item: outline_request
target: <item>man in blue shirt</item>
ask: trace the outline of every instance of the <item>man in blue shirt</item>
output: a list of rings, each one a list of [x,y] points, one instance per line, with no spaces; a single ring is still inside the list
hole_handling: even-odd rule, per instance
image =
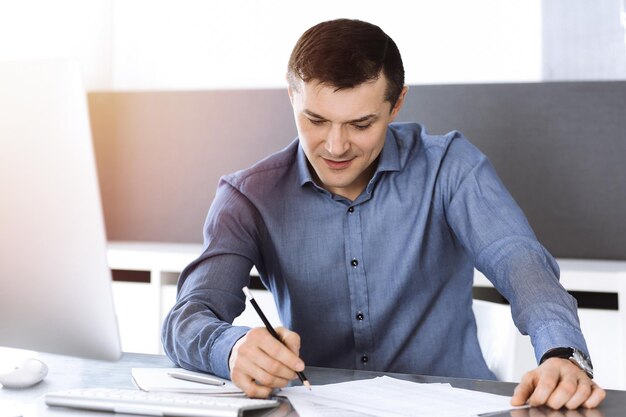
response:
[[[204,251],[180,276],[177,301],[164,323],[163,340],[166,353],[180,366],[228,377],[250,396],[266,397],[273,388],[285,386],[306,365],[459,377],[495,379],[481,355],[472,308],[473,268],[481,270],[510,302],[513,318],[521,332],[531,337],[540,366],[524,376],[513,397],[512,404],[546,404],[554,408],[596,407],[606,395],[593,381],[587,349],[578,321],[575,300],[558,284],[558,264],[535,238],[526,218],[498,178],[488,160],[457,131],[441,136],[428,134],[422,125],[393,123],[407,93],[401,56],[395,44],[379,27],[360,21],[341,19],[317,24],[302,35],[291,54],[287,77],[299,137],[287,147],[245,170],[222,177],[204,227]],[[284,328],[277,329],[284,343],[275,340],[264,328],[237,327],[230,324],[246,307],[242,288],[249,283],[249,271],[254,264],[275,298]]]

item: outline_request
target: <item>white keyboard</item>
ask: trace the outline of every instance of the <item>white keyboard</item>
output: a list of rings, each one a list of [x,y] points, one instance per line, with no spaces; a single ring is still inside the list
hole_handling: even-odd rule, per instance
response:
[[[189,394],[148,392],[130,389],[107,389],[96,388],[92,389],[79,389],[49,393],[45,395],[45,401],[47,405],[120,413],[159,416],[206,417],[236,417],[243,416],[243,411],[275,407],[279,405],[278,401],[225,396],[220,397],[196,394]]]

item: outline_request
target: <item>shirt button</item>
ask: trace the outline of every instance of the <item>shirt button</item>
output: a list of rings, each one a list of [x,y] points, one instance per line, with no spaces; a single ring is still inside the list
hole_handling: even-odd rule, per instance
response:
[[[356,259],[352,259],[351,264],[353,267],[357,267],[358,265],[358,260]]]
[[[358,312],[356,315],[356,319],[360,321],[364,319],[364,314],[362,312]]]
[[[366,364],[367,363],[369,359],[367,355],[363,355],[361,358],[361,362],[364,364]]]
[[[354,207],[352,206],[348,208],[348,212],[351,213],[355,212],[354,211]]]

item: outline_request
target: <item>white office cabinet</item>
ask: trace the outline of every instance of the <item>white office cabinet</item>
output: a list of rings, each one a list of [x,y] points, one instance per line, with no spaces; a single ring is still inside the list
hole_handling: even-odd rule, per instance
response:
[[[149,272],[149,282],[134,282],[114,281],[113,286],[114,298],[122,342],[122,349],[127,352],[154,353],[164,353],[160,339],[161,326],[166,315],[175,303],[177,282],[180,272],[201,253],[202,246],[198,244],[135,242],[108,242],[108,257],[109,267],[114,270]],[[276,327],[281,325],[273,299],[269,292],[261,290],[252,290],[253,295],[271,323]],[[234,321],[234,325],[244,325],[252,327],[260,327],[264,324],[247,302],[245,311]],[[250,275],[259,275],[254,268]]]
[[[579,308],[578,312],[583,332],[585,336],[594,366],[595,380],[602,388],[619,389],[626,389],[626,365],[624,354],[626,347],[626,306],[622,300],[626,300],[626,261],[613,261],[557,259],[561,272],[561,283],[569,291],[578,291],[617,294],[618,310]],[[529,338],[520,334],[515,327],[511,318],[509,305],[490,303],[475,303],[474,310],[478,322],[481,347],[488,362],[494,363],[501,374],[495,373],[504,380],[518,381],[527,369],[534,355]],[[491,283],[479,272],[475,270],[474,287],[492,287]],[[490,327],[487,320],[480,320],[489,317],[497,324]],[[501,331],[513,338],[502,341]],[[504,343],[513,350],[508,352],[501,349]]]

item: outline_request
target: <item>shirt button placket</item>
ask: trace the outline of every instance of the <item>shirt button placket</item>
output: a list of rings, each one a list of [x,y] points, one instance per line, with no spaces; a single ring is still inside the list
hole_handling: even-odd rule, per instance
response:
[[[357,369],[362,368],[371,367],[371,357],[363,352],[370,352],[372,348],[372,338],[371,329],[368,322],[368,295],[367,284],[363,260],[363,237],[361,223],[361,205],[345,207],[345,224],[347,233],[345,233],[345,245],[346,253],[347,271],[350,288],[350,300],[353,311],[352,316]]]

